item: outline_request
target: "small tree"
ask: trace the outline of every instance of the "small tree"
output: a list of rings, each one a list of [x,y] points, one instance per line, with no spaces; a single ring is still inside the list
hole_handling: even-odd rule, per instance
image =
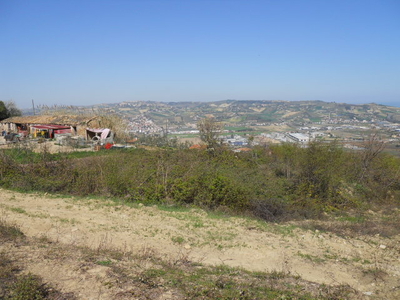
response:
[[[220,133],[222,128],[221,124],[216,121],[215,118],[208,118],[208,117],[199,121],[197,125],[200,135],[200,139],[206,144],[207,148],[214,148],[220,147],[221,143],[218,137]]]
[[[384,141],[380,138],[376,132],[374,132],[367,138],[363,144],[363,150],[360,157],[361,159],[362,170],[361,170],[359,178],[359,182],[362,182],[367,174],[373,161],[376,159],[385,148],[386,145]]]
[[[6,108],[8,112],[9,117],[17,116],[21,116],[22,114],[21,110],[19,109],[13,100],[10,100],[5,103]]]
[[[6,102],[0,101],[0,120],[15,116],[19,116],[22,114],[21,111],[16,105],[14,101],[11,100]]]
[[[8,112],[4,102],[2,101],[0,101],[0,120],[2,120],[8,118]]]

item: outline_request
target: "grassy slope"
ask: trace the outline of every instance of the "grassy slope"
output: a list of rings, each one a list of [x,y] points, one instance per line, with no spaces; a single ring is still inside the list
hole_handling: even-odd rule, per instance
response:
[[[44,237],[40,238],[25,237],[15,226],[2,222],[0,226],[0,239],[2,243],[0,250],[1,261],[0,268],[0,296],[6,299],[85,299],[94,295],[89,291],[83,292],[79,282],[83,279],[91,281],[91,289],[98,295],[98,299],[154,299],[171,296],[175,299],[332,299],[341,299],[355,296],[359,294],[347,286],[330,287],[305,281],[298,277],[282,271],[275,271],[270,273],[258,272],[250,272],[243,269],[229,267],[225,265],[214,266],[208,266],[193,262],[185,254],[175,259],[168,259],[151,249],[145,247],[136,252],[115,250],[110,247],[99,247],[95,249],[62,244],[50,240]],[[24,265],[26,269],[31,269],[44,259],[46,267],[42,266],[41,270],[56,268],[63,271],[68,265],[68,272],[71,277],[75,278],[77,291],[72,290],[61,292],[44,283],[40,275],[47,276],[36,269],[39,274],[29,272],[26,276],[19,266]],[[88,275],[94,272],[97,274],[95,280]],[[63,285],[62,282],[53,281],[52,285]],[[70,287],[75,285],[70,283]]]

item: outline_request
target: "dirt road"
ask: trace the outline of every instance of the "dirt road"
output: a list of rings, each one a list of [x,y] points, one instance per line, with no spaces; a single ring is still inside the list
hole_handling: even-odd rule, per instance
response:
[[[27,236],[47,238],[65,245],[89,246],[94,249],[102,247],[124,251],[140,251],[151,249],[167,257],[176,257],[184,255],[195,261],[205,264],[234,266],[254,271],[281,271],[301,276],[305,280],[331,285],[348,284],[372,299],[400,299],[400,237],[383,238],[379,236],[354,238],[340,237],[330,233],[300,229],[292,224],[278,225],[242,218],[210,215],[200,209],[182,210],[147,207],[140,204],[130,207],[112,201],[98,200],[91,198],[79,199],[38,194],[24,194],[0,189],[0,218],[19,227]],[[77,266],[71,263],[57,266],[47,265],[45,261],[31,259],[28,268],[65,291],[78,291],[82,299],[94,297],[89,291],[93,291],[98,278],[104,275],[102,267],[93,270],[92,283],[88,277],[84,280],[74,273]],[[101,299],[107,299],[106,292]]]

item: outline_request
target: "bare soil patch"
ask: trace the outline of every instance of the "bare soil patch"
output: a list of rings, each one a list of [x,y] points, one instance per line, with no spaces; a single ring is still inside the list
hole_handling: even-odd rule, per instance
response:
[[[400,235],[386,237],[378,234],[370,235],[348,236],[312,228],[307,230],[297,227],[295,223],[274,224],[243,218],[211,214],[199,209],[186,210],[171,208],[147,207],[142,205],[128,206],[116,202],[89,198],[79,198],[37,194],[24,194],[0,189],[0,218],[8,223],[17,225],[28,238],[40,239],[43,243],[16,246],[9,243],[0,244],[0,252],[12,253],[13,258],[23,264],[26,270],[38,275],[65,293],[74,292],[78,299],[135,299],[134,291],[129,294],[121,278],[110,276],[108,264],[113,264],[109,256],[91,261],[85,258],[85,252],[72,250],[80,247],[90,249],[100,255],[105,250],[117,253],[139,253],[150,256],[155,253],[169,261],[182,263],[188,261],[211,265],[222,265],[242,268],[249,271],[276,272],[280,274],[291,274],[308,281],[329,286],[349,285],[356,293],[358,299],[400,299]],[[173,291],[160,289],[154,296],[148,295],[148,299],[183,299]],[[54,256],[61,258],[54,264]],[[140,260],[140,264],[145,264],[147,260]]]

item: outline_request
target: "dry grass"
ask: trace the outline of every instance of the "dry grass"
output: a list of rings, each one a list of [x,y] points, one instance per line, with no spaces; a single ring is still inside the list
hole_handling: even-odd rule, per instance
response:
[[[329,299],[356,299],[360,295],[348,286],[326,286],[302,280],[299,276],[293,276],[289,272],[277,271],[269,273],[248,271],[223,265],[217,266],[206,266],[191,261],[188,253],[179,253],[172,257],[161,256],[157,251],[149,247],[143,247],[138,252],[125,251],[114,248],[106,236],[95,249],[62,244],[43,238],[26,238],[23,249],[24,255],[17,258],[11,258],[4,253],[0,253],[0,299],[82,299],[70,291],[66,293],[61,293],[44,282],[40,276],[30,273],[23,275],[23,270],[15,266],[26,264],[25,257],[38,256],[39,261],[45,259],[47,265],[51,264],[55,266],[71,265],[71,270],[80,274],[89,274],[98,268],[104,271],[98,274],[96,279],[107,293],[103,295],[99,293],[98,299],[108,299],[109,295],[113,295],[111,299],[164,299],[168,298],[179,299]],[[2,221],[1,240],[7,242],[9,250],[17,249],[22,233],[16,228]]]
[[[71,293],[62,293],[43,282],[42,277],[29,273],[24,275],[24,270],[20,267],[21,262],[13,260],[10,256],[10,254],[3,251],[4,252],[0,252],[0,299],[21,300],[39,300],[43,299],[54,300],[73,300],[77,298]],[[21,241],[24,241],[25,245],[29,242],[21,231],[16,226],[8,225],[3,219],[0,223],[0,241],[3,245],[8,244],[12,245],[11,249],[16,248],[18,249],[21,245]]]
[[[389,238],[400,235],[400,212],[398,208],[394,206],[387,206],[374,211],[360,212],[354,211],[334,217],[328,217],[324,219],[316,220],[309,220],[301,222],[297,222],[300,226],[306,229],[328,232],[340,236],[356,238],[362,236],[375,236],[377,235],[382,237]]]

